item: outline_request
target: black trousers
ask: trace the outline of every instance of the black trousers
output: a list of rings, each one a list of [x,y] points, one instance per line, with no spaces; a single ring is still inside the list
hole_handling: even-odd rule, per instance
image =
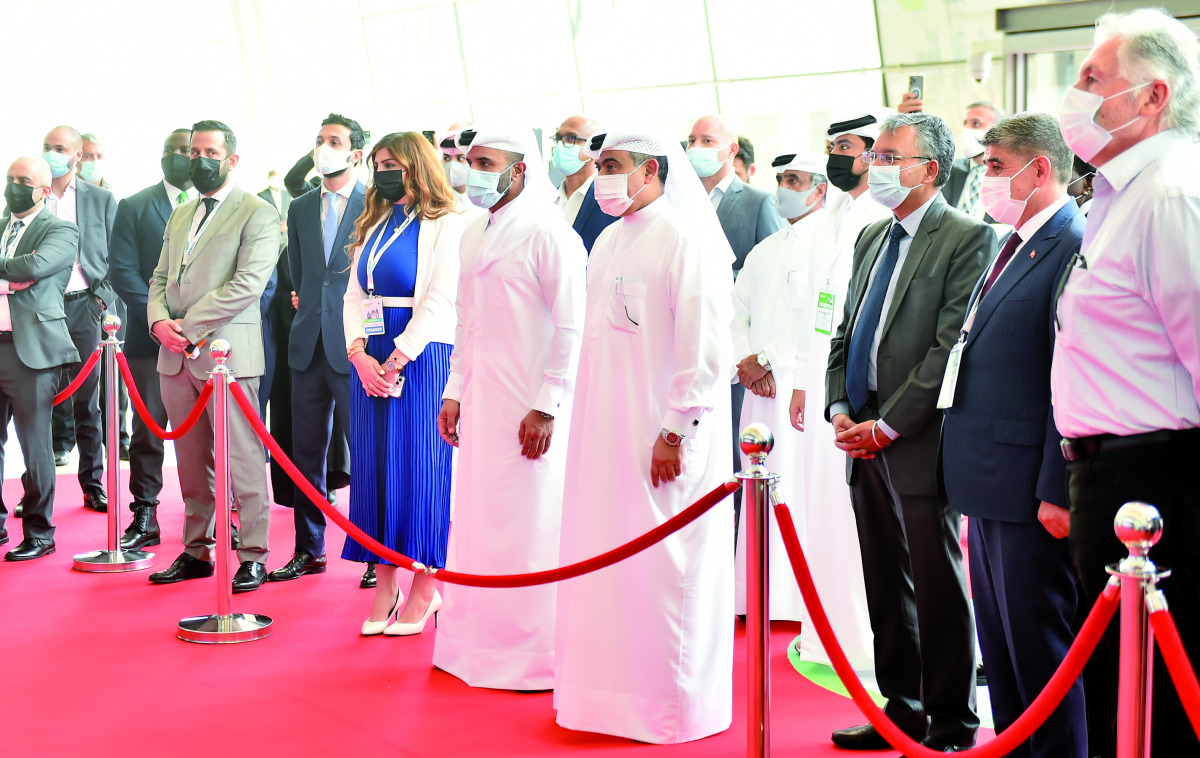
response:
[[[55,530],[51,522],[56,479],[51,438],[51,411],[56,385],[56,369],[30,369],[21,362],[11,340],[0,341],[0,448],[0,471],[3,471],[3,447],[7,437],[8,419],[14,418],[15,431],[23,453],[26,471],[23,477],[25,492],[22,525],[25,539],[53,539]],[[0,530],[4,529],[8,511],[0,501]]]
[[[131,508],[138,506],[156,505],[163,486],[164,441],[155,435],[136,412],[133,418],[129,462],[129,490],[132,497]],[[162,428],[167,428],[168,418],[162,399],[156,357],[126,358],[137,389],[154,421]]]
[[[91,486],[104,488],[103,474],[104,462],[102,418],[99,403],[100,370],[98,365],[72,397],[57,407],[59,414],[69,414],[74,424],[73,439],[79,450],[78,480],[82,489]],[[103,338],[101,325],[104,308],[91,293],[80,296],[67,296],[64,300],[68,328],[72,340],[79,354],[81,363],[64,366],[60,373],[58,390],[63,389],[72,381]],[[65,428],[65,424],[54,424],[54,450],[67,452],[74,446],[71,433]]]
[[[1159,582],[1192,662],[1200,661],[1200,546],[1200,481],[1193,467],[1200,456],[1200,430],[1190,430],[1162,443],[1099,453],[1068,465],[1068,481],[1071,509],[1070,550],[1084,590],[1083,605],[1090,609],[1108,581],[1105,565],[1118,562],[1129,553],[1113,532],[1115,512],[1127,501],[1143,501],[1157,507],[1164,521],[1163,537],[1149,554],[1159,567],[1172,570],[1171,576]],[[1160,656],[1156,652],[1153,679],[1152,754],[1158,756],[1200,755],[1200,747]],[[1087,699],[1105,704],[1115,729],[1119,667],[1119,622],[1115,617],[1089,666],[1100,671],[1087,679]],[[1113,732],[1097,734],[1089,734],[1089,751],[1093,756],[1112,757]],[[1096,687],[1093,683],[1107,683],[1107,688]]]

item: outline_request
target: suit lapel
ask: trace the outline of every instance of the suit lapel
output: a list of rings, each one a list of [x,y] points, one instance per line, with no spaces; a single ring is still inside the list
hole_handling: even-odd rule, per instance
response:
[[[365,189],[361,183],[356,183],[340,220],[334,243],[329,259],[326,263],[327,268],[337,266],[338,270],[345,268],[346,261],[341,260],[340,252],[345,256],[354,225],[364,206]],[[313,219],[319,219],[319,214],[309,214]],[[321,232],[318,228],[317,238],[322,239]]]
[[[723,196],[717,210],[718,219],[723,225],[729,217],[733,215],[740,200],[742,191],[744,187],[743,183],[739,179],[735,178]]]
[[[214,218],[205,226],[198,239],[191,258],[193,263],[205,250],[210,239],[236,215],[245,193],[241,188],[235,187],[225,201],[219,204],[214,212]]]
[[[167,195],[165,187],[160,182],[155,188],[151,203],[165,224],[171,215],[172,207],[170,199]]]
[[[929,235],[938,229],[947,205],[942,195],[939,193],[934,195],[934,201],[927,210],[910,245],[896,282],[892,299],[885,317],[882,335],[885,337],[895,315],[903,301],[909,286],[924,257],[931,247],[932,241]]]
[[[866,292],[870,274],[883,250],[883,246],[892,222],[889,220],[880,224],[879,231],[868,239],[864,237],[859,244],[868,244],[867,250],[872,251],[863,259],[861,271],[854,272],[858,277],[856,281],[852,281],[852,288],[849,294],[853,298],[854,306],[848,323],[852,326],[856,321]],[[848,328],[847,334],[851,333]]]
[[[28,225],[11,255],[12,258],[25,255],[35,248],[40,242],[41,229],[48,221],[46,217],[50,214],[48,209],[43,208]],[[3,244],[3,235],[7,231],[10,214],[6,214],[0,221],[0,244]]]
[[[595,187],[594,182],[589,187],[586,193],[576,218],[572,226],[580,234],[585,227],[588,219],[593,211],[593,207],[597,205],[594,199],[594,189]]]

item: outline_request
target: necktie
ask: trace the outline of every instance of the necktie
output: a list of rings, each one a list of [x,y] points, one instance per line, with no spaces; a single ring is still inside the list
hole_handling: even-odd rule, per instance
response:
[[[3,252],[5,258],[11,258],[14,252],[16,239],[19,231],[24,225],[22,220],[16,219],[11,226],[7,240],[6,240]]]
[[[996,281],[1008,262],[1012,257],[1022,241],[1018,233],[1015,230],[1009,237],[997,258],[991,272],[982,289],[979,296],[980,301],[988,292]]]
[[[978,214],[981,192],[981,179],[984,168],[980,166],[976,166],[972,165],[967,178],[966,187],[964,191],[964,199],[961,205],[961,210],[968,215],[974,217]]]
[[[187,202],[188,199],[186,191],[180,191],[177,201],[177,205],[181,205]]]
[[[885,253],[879,265],[869,291],[864,301],[850,340],[846,368],[846,381],[847,397],[855,414],[866,404],[869,396],[867,373],[870,353],[881,317],[884,300],[899,258],[899,243],[906,233],[900,223],[893,223],[890,239]]]
[[[202,228],[204,223],[212,212],[217,202],[215,198],[209,197],[202,198],[202,203],[204,207],[204,213],[200,221],[200,225],[198,229]]]
[[[337,234],[338,226],[338,219],[334,204],[333,198],[335,193],[331,192],[326,192],[324,196],[325,200],[325,206],[323,230],[324,256],[327,265],[330,259]]]

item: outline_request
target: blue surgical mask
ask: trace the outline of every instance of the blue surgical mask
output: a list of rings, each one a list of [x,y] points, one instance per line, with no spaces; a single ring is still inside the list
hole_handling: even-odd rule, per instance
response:
[[[101,177],[101,162],[98,160],[81,162],[78,165],[78,171],[80,178],[89,183],[96,183]]]
[[[59,153],[48,151],[43,153],[42,157],[50,165],[52,177],[59,178],[70,172],[71,168],[68,157]]]
[[[868,173],[868,190],[873,199],[889,209],[894,209],[903,203],[913,188],[904,186],[900,183],[900,172],[923,165],[923,163],[919,163],[906,167],[870,165]]]
[[[573,175],[585,165],[586,161],[579,158],[578,154],[580,149],[579,145],[569,146],[559,142],[552,148],[551,162],[552,166],[565,176]]]
[[[470,201],[477,206],[485,209],[489,209],[498,203],[504,196],[511,185],[511,180],[502,192],[499,188],[500,178],[512,167],[510,166],[499,172],[485,172],[473,168],[468,170],[466,180],[466,193]]]
[[[688,159],[698,176],[703,178],[711,176],[718,172],[728,159],[723,161],[718,158],[718,148],[706,147],[693,147],[688,149],[687,154]]]

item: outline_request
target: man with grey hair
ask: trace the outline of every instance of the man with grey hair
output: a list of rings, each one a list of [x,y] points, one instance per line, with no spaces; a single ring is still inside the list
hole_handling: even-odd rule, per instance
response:
[[[940,419],[936,405],[947,361],[958,338],[972,288],[996,250],[996,236],[988,226],[950,208],[940,192],[955,150],[951,131],[940,117],[916,113],[888,117],[872,150],[864,153],[871,197],[892,211],[892,217],[870,224],[858,235],[843,321],[832,338],[826,382],[826,416],[837,433],[835,445],[847,453],[847,476],[861,549],[868,608],[874,638],[875,668],[880,692],[889,699],[884,712],[904,731],[933,749],[954,751],[974,745],[979,720],[975,710],[974,643],[960,540],[960,517],[938,490],[937,465]],[[883,749],[888,743],[869,725],[834,731],[833,743],[847,749]]]
[[[1200,656],[1200,557],[1200,485],[1193,471],[1200,449],[1200,259],[1193,247],[1200,234],[1200,66],[1200,44],[1191,29],[1159,10],[1144,9],[1100,17],[1093,48],[1081,67],[1078,82],[1066,92],[1061,111],[1062,134],[1071,150],[1097,168],[1094,199],[1078,265],[1071,269],[1058,302],[1059,329],[1051,374],[1055,416],[1068,466],[1071,554],[1083,584],[1085,606],[1091,606],[1107,582],[1105,567],[1127,553],[1112,531],[1114,514],[1127,501],[1144,501],[1158,508],[1166,527],[1165,536],[1150,553],[1150,559],[1174,572],[1162,586],[1191,660]],[[1162,662],[1155,658],[1152,741],[1158,755],[1198,755],[1200,749]],[[1092,660],[1108,666],[1110,691],[1088,692],[1115,715],[1118,660],[1115,632]]]
[[[1014,228],[996,258],[975,285],[956,350],[960,359],[944,377],[939,407],[946,408],[942,431],[942,478],[951,506],[968,517],[970,578],[980,646],[988,667],[989,694],[997,733],[1009,728],[1045,687],[1075,639],[1071,628],[1076,608],[1076,583],[1067,548],[1066,470],[1050,405],[1050,366],[1053,348],[1053,301],[1059,280],[1082,243],[1085,219],[1066,192],[1074,157],[1060,135],[1058,120],[1045,113],[1025,113],[1001,121],[982,138],[987,173],[982,182],[982,202],[990,216]],[[1089,758],[1083,683],[1077,681],[1045,724],[1014,755],[1042,758]]]

